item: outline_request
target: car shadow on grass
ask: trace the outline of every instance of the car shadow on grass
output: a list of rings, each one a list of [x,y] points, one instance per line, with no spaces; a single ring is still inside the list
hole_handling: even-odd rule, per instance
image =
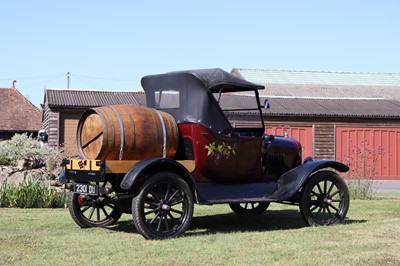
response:
[[[309,227],[302,218],[300,212],[293,210],[281,210],[277,211],[268,211],[264,215],[246,216],[239,216],[235,214],[228,214],[194,217],[192,223],[190,230],[185,235],[199,235],[207,233],[210,234],[216,233],[243,232],[264,232],[282,230],[294,230]],[[341,224],[365,223],[368,220],[355,220],[346,218]]]
[[[202,216],[194,216],[190,228],[186,234],[188,235],[199,234],[238,231],[267,231],[276,230],[297,229],[305,226],[300,214],[298,211],[290,210],[281,210],[277,211],[268,211],[261,215],[240,216],[233,213],[208,215]],[[116,225],[108,227],[110,230],[121,231],[132,233],[138,233],[132,221],[119,221]]]
[[[299,212],[294,210],[281,210],[277,211],[268,211],[261,215],[253,215],[241,216],[231,213],[216,215],[210,215],[194,217],[192,222],[191,229],[186,235],[190,235],[221,233],[237,232],[268,231],[298,229],[304,227],[305,225],[304,221],[303,221]]]
[[[308,227],[303,220],[299,211],[293,210],[269,210],[261,215],[257,215],[241,216],[231,213],[198,216],[194,216],[189,230],[185,234],[185,236],[191,236],[211,234],[237,232],[264,232],[280,230],[293,230]],[[138,233],[132,221],[119,221],[116,225],[108,227],[109,230],[120,231],[130,233]],[[366,220],[355,220],[346,218],[343,222],[343,224],[363,223],[368,221]]]

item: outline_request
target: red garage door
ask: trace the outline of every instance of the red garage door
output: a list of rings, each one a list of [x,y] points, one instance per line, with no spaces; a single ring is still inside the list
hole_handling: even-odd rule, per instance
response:
[[[400,179],[400,128],[362,128],[336,127],[336,155],[337,159],[350,165],[351,169],[353,175],[362,174],[366,176],[372,176],[376,179]]]
[[[312,127],[304,127],[282,126],[267,126],[266,129],[266,133],[269,134],[279,136],[285,136],[285,132],[286,132],[288,136],[299,141],[301,143],[302,147],[302,157],[303,159],[309,156],[313,156],[313,136],[312,131],[313,133]]]

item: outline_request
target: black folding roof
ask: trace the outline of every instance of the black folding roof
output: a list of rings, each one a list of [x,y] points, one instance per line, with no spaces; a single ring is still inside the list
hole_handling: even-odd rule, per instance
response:
[[[223,132],[231,130],[231,126],[213,95],[213,93],[224,92],[231,92],[256,91],[260,89],[264,89],[264,86],[252,83],[231,74],[219,68],[211,69],[191,70],[170,72],[165,74],[144,76],[141,81],[142,86],[146,93],[146,98],[147,106],[165,111],[171,114],[178,123],[188,122],[201,124],[217,132]]]
[[[219,68],[213,69],[202,69],[198,70],[180,71],[184,73],[186,72],[193,75],[199,79],[204,85],[204,87],[211,91],[213,93],[218,93],[222,87],[224,92],[233,92],[253,90],[259,90],[264,89],[264,85],[259,85],[233,75]]]

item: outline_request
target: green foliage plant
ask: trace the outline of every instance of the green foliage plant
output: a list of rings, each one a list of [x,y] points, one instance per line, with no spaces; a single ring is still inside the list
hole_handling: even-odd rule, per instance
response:
[[[61,161],[65,158],[64,149],[57,147],[50,147],[48,144],[40,142],[26,134],[16,134],[9,140],[0,141],[0,165],[11,166],[17,166],[21,160],[25,160],[33,168],[37,168],[44,167],[48,174],[45,176],[49,179],[56,177],[61,171]]]
[[[9,140],[0,141],[0,165],[7,165],[16,166],[21,159],[29,159],[35,162],[36,165],[45,165],[50,171],[54,169],[59,165],[62,160],[63,156],[63,151],[58,148],[54,148],[49,146],[45,143],[40,142],[35,139],[31,138],[28,134],[16,134]]]
[[[5,165],[17,165],[19,160],[25,157],[29,157],[36,158],[42,155],[45,151],[40,148],[42,148],[39,142],[31,138],[26,134],[16,134],[9,140],[0,142],[0,164]]]
[[[66,207],[67,201],[67,196],[65,190],[56,191],[56,189],[50,186],[46,186],[45,183],[37,178],[32,178],[17,185],[7,182],[7,180],[3,181],[0,187],[0,207],[7,207],[30,208],[55,208]]]
[[[206,145],[205,148],[208,152],[207,151],[207,156],[209,156],[213,159],[215,164],[219,166],[219,163],[222,158],[229,159],[232,155],[236,155],[235,146],[230,146],[223,142],[224,143],[217,145],[214,141],[213,143],[209,143],[209,145]]]

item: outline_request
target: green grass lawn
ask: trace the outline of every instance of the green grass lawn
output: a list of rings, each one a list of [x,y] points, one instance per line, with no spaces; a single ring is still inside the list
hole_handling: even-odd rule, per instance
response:
[[[227,205],[203,206],[195,205],[195,214],[191,228],[182,238],[160,241],[152,241],[146,240],[136,232],[130,215],[123,215],[121,219],[115,226],[104,228],[80,229],[72,220],[67,209],[20,209],[0,208],[0,265],[171,265],[400,265],[400,192],[391,194],[376,194],[374,200],[355,200],[351,201],[348,217],[343,224],[330,227],[305,227],[297,207],[276,204],[272,204],[267,212],[260,216],[240,217],[232,213]]]

